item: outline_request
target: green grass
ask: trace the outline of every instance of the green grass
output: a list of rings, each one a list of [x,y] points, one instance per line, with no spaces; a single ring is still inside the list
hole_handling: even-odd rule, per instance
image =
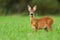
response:
[[[35,34],[35,31],[34,33],[30,25],[29,16],[0,16],[0,40],[60,40],[60,17],[55,16],[51,16],[54,20],[54,24],[52,25],[53,31],[54,32],[49,32],[51,31],[47,32],[44,30],[38,30]],[[39,18],[38,16],[37,18]]]

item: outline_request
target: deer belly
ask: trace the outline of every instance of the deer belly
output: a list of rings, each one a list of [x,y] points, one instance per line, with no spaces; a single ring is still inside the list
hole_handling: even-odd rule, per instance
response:
[[[46,28],[47,26],[47,24],[38,24],[38,29]]]

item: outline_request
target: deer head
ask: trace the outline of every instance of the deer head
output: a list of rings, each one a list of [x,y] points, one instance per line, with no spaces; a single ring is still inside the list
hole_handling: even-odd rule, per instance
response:
[[[31,15],[33,15],[33,14],[36,10],[36,6],[37,8],[36,4],[33,8],[29,5],[28,6],[28,10]]]

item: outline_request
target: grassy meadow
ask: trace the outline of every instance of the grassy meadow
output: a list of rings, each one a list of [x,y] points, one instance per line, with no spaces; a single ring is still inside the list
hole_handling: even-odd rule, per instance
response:
[[[35,34],[35,31],[34,33],[30,25],[30,21],[29,16],[0,16],[0,40],[60,40],[60,17],[58,16],[51,16],[52,19],[53,17],[54,23],[52,26],[53,31],[52,32],[48,31],[50,32],[46,32],[43,28],[42,30],[38,30]],[[36,18],[40,18],[41,16],[36,17],[38,16],[34,17]]]

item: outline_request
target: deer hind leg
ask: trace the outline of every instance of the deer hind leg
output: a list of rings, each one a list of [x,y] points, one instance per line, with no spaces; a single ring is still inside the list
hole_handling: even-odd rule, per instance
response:
[[[52,31],[52,27],[49,25],[47,26],[48,30]]]
[[[47,33],[48,32],[47,23],[44,27],[44,29]]]
[[[46,30],[48,33],[48,29],[46,28],[43,29]]]

